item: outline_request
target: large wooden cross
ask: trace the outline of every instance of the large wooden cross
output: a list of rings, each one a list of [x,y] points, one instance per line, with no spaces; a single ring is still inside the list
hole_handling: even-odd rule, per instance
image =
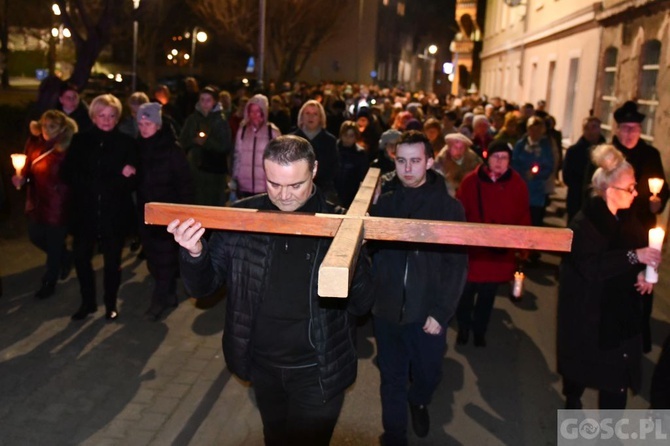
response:
[[[558,251],[570,251],[573,231],[566,229],[406,219],[365,216],[373,198],[380,174],[379,169],[371,168],[368,173],[346,214],[308,214],[225,207],[202,206],[161,203],[149,203],[145,205],[145,224],[166,225],[175,219],[182,221],[193,218],[209,229],[325,237],[333,237],[333,241],[319,269],[318,294],[324,297],[347,297],[357,258],[364,239],[372,240],[494,247]]]

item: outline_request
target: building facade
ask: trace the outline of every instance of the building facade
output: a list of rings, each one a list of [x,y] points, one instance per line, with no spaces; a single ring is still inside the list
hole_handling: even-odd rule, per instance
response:
[[[670,166],[670,149],[668,141],[670,137],[670,69],[670,0],[604,0],[602,10],[595,16],[602,29],[602,36],[594,105],[595,113],[602,121],[604,131],[609,135],[615,130],[612,115],[612,111],[628,99],[637,102],[639,111],[646,114],[642,129],[642,138],[660,150],[667,173]]]
[[[601,1],[580,0],[487,0],[481,64],[480,92],[489,96],[498,96],[520,104],[528,102],[535,104],[540,100],[547,101],[547,111],[557,119],[557,128],[562,130],[565,146],[579,139],[583,119],[593,112],[596,81],[599,74],[599,62],[601,30],[596,18],[601,6]]]

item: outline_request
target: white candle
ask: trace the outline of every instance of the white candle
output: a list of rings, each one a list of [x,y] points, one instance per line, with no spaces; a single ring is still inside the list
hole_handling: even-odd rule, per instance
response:
[[[657,227],[649,230],[649,247],[656,249],[661,250],[664,237],[665,234],[663,228]],[[654,267],[650,265],[647,265],[645,273],[645,280],[649,283],[658,283],[658,265]]]
[[[522,294],[523,289],[524,273],[519,271],[517,271],[514,275],[514,280],[512,293],[513,297],[518,298],[520,298]]]
[[[648,183],[650,191],[653,195],[657,195],[661,190],[664,183],[664,180],[661,178],[648,178]]]

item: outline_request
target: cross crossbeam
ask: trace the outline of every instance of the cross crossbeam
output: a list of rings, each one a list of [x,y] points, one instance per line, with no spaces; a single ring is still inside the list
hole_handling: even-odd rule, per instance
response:
[[[308,214],[238,208],[185,205],[165,203],[146,203],[145,208],[145,220],[147,224],[165,225],[176,219],[183,221],[191,217],[209,229],[278,234],[285,234],[335,238],[319,269],[319,295],[326,297],[347,297],[353,271],[363,240],[398,241],[418,243],[495,247],[568,252],[571,248],[572,231],[568,229],[407,219],[375,217],[365,215],[372,199],[379,176],[379,169],[371,168],[347,214]]]

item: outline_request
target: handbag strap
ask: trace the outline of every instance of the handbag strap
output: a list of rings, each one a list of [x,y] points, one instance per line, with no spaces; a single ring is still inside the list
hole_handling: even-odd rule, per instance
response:
[[[31,166],[33,166],[38,162],[43,159],[55,150],[55,146],[43,153],[37,157],[31,162]]]

